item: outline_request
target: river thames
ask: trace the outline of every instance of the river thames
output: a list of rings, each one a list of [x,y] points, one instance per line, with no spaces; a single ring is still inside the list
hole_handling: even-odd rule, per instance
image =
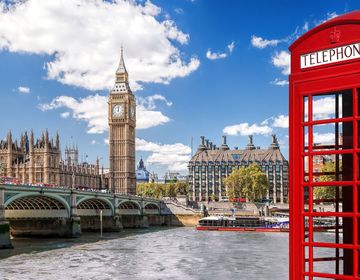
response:
[[[86,234],[78,239],[18,239],[13,242],[17,249],[0,251],[0,279],[54,279],[58,280],[69,279],[192,279],[288,279],[288,233],[250,233],[197,231],[192,228],[169,228],[171,229],[129,230],[121,233],[105,235],[102,240],[98,240],[98,234]]]

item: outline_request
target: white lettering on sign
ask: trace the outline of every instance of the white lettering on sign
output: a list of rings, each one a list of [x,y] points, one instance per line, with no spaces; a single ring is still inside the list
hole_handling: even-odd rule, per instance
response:
[[[353,44],[342,46],[335,48],[328,49],[306,54],[300,56],[301,68],[302,69],[336,62],[350,60],[360,58],[360,43]]]

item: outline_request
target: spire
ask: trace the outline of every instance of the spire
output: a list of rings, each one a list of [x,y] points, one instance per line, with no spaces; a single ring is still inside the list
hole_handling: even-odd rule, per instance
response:
[[[60,147],[60,144],[59,133],[57,130],[56,135],[56,147],[59,151]]]
[[[246,147],[247,150],[252,150],[256,149],[256,148],[253,143],[253,136],[251,135],[247,136],[249,137],[249,141]]]
[[[32,152],[34,145],[34,136],[33,129],[31,129],[30,134],[30,149]]]
[[[123,51],[123,47],[121,47],[121,54],[120,61],[118,67],[116,71],[116,79],[115,84],[111,92],[111,93],[115,94],[124,93],[131,93],[131,90],[129,86],[128,73],[125,66]]]
[[[127,73],[123,56],[123,46],[121,46],[121,55],[119,65],[117,69],[116,74],[120,74]]]

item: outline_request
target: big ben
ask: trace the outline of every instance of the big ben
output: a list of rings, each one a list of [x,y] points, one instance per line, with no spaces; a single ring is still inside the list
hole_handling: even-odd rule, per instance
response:
[[[123,51],[121,48],[121,56],[119,65],[116,71],[116,81],[109,95],[108,108],[109,136],[109,150],[110,169],[109,186],[112,191],[116,193],[135,194],[136,190],[135,167],[135,137],[136,115],[136,105],[135,98],[129,86],[128,75],[125,65],[123,55]]]

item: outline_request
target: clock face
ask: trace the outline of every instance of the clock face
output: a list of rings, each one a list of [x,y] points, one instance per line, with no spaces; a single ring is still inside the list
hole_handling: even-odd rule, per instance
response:
[[[113,108],[112,113],[114,118],[115,117],[122,117],[124,113],[124,105],[122,104],[116,104],[118,105],[114,105]]]
[[[135,116],[135,107],[133,104],[130,109],[130,114],[131,118],[133,118],[134,120]]]

